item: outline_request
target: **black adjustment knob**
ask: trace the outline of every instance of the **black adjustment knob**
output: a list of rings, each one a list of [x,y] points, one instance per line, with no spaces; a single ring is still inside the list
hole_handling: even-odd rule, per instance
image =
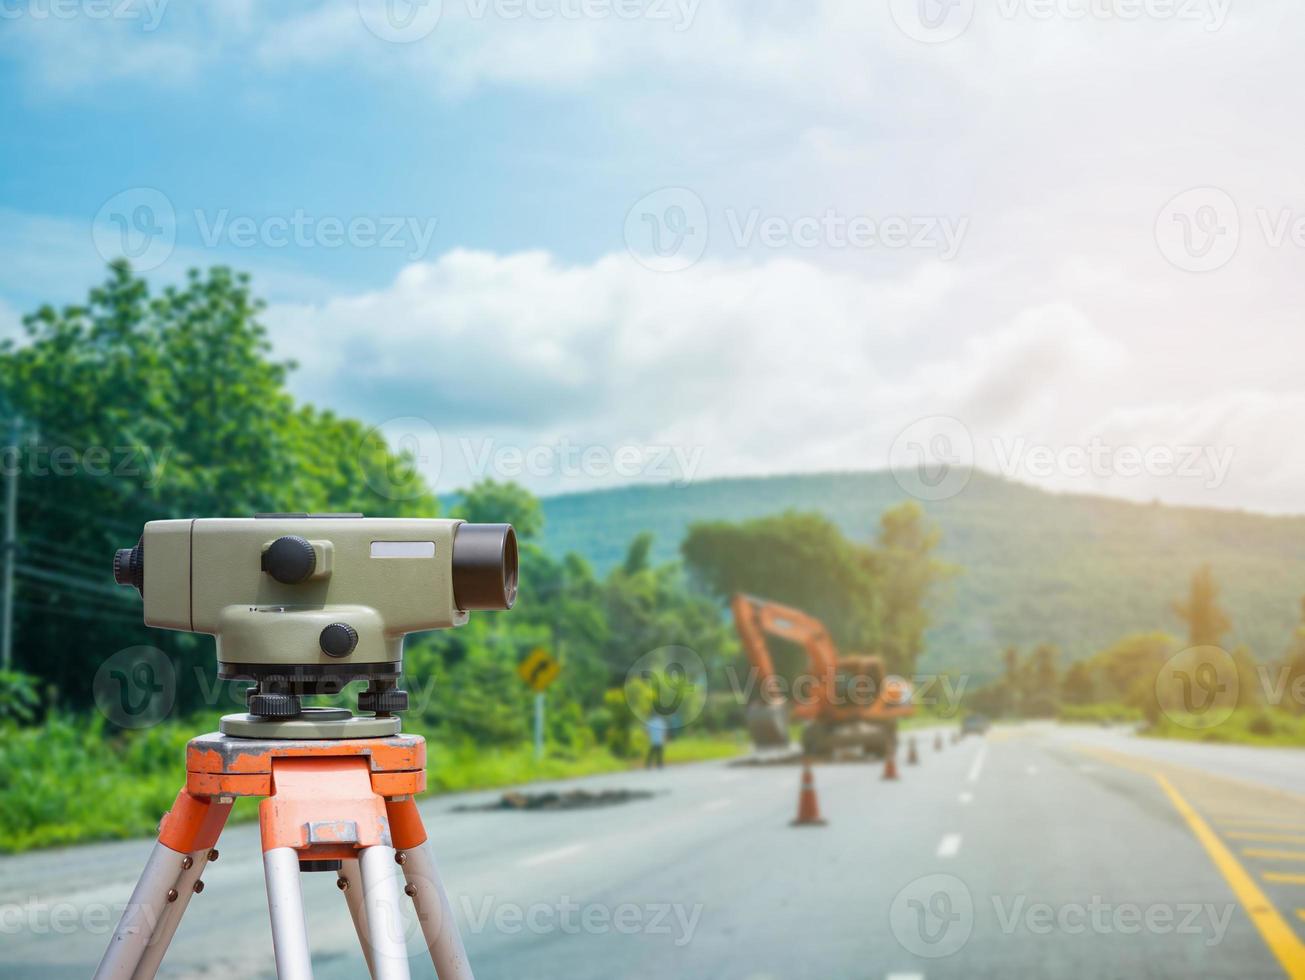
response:
[[[262,555],[262,569],[277,581],[286,584],[299,584],[308,579],[316,569],[316,554],[310,542],[299,536],[290,535],[277,538]]]
[[[134,586],[143,596],[144,557],[143,538],[133,548],[117,550],[114,557],[113,565],[114,577],[117,584]]]
[[[329,656],[340,658],[349,656],[357,646],[358,636],[357,630],[345,623],[331,623],[321,631],[319,638],[319,645],[323,652]]]
[[[291,718],[301,714],[301,705],[298,697],[290,694],[268,693],[249,694],[247,700],[248,712],[252,715],[268,718]]]
[[[392,688],[378,691],[367,690],[358,694],[358,710],[382,714],[406,711],[409,705],[409,699],[408,692]]]

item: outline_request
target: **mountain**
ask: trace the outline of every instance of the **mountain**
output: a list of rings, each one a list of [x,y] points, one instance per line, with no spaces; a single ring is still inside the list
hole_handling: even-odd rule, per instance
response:
[[[981,677],[997,672],[1002,647],[1054,642],[1067,662],[1088,655],[1129,632],[1162,628],[1181,635],[1182,629],[1169,604],[1185,592],[1191,573],[1203,562],[1211,563],[1234,628],[1230,644],[1246,644],[1260,661],[1280,657],[1299,618],[1300,601],[1305,589],[1305,517],[1132,503],[1100,496],[1057,494],[976,471],[965,490],[951,499],[923,505],[942,531],[941,556],[962,569],[937,600],[922,669],[969,671]],[[544,546],[553,553],[578,552],[603,571],[620,561],[632,536],[645,529],[655,534],[654,559],[675,560],[687,526],[702,520],[741,520],[791,509],[822,512],[854,540],[871,541],[882,511],[908,497],[887,471],[712,480],[684,485],[643,485],[544,498]]]

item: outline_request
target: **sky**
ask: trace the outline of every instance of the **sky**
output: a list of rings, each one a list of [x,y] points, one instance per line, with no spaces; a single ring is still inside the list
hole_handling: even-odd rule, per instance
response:
[[[951,494],[969,465],[1053,490],[1272,512],[1305,512],[1301,313],[1305,290],[1305,138],[1299,126],[1305,5],[1289,0],[384,0],[185,3],[162,0],[0,0],[0,333],[18,336],[20,316],[40,304],[77,301],[121,253],[159,285],[195,268],[224,263],[251,273],[277,355],[297,360],[295,395],[357,417],[413,451],[440,493],[489,475],[553,493],[630,482],[685,482],[723,476],[894,467],[904,487],[927,500]]]

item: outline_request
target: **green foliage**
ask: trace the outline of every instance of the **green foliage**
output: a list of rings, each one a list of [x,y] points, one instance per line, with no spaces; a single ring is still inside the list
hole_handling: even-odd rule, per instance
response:
[[[1227,615],[1218,605],[1218,589],[1210,564],[1203,564],[1192,576],[1188,597],[1174,602],[1172,608],[1176,615],[1188,626],[1188,646],[1203,646],[1222,647],[1224,637],[1230,630],[1232,625]]]
[[[538,500],[524,488],[513,482],[499,482],[492,479],[484,479],[462,493],[453,515],[474,523],[511,523],[519,539],[528,540],[535,538],[543,528],[543,514]]]
[[[19,484],[18,525],[20,529],[16,655],[20,668],[53,685],[67,704],[86,706],[96,668],[107,652],[143,643],[163,647],[178,665],[180,711],[200,703],[196,672],[187,668],[209,644],[192,636],[147,631],[139,623],[139,601],[108,578],[108,559],[115,548],[133,543],[144,521],[166,517],[251,514],[258,511],[313,510],[361,511],[375,515],[436,514],[438,505],[407,458],[390,453],[382,439],[355,421],[295,403],[285,386],[292,363],[274,361],[247,278],[223,268],[191,272],[184,283],[154,295],[125,262],[117,262],[83,305],[42,308],[25,318],[26,342],[0,346],[0,396],[5,412],[21,417],[26,446]]]
[[[878,650],[882,634],[878,562],[872,549],[849,542],[834,524],[819,514],[789,512],[737,524],[718,522],[695,524],[689,528],[681,549],[687,564],[708,589],[723,599],[738,591],[790,604],[822,620],[837,644],[845,652]]]
[[[949,584],[946,604],[940,604],[925,637],[924,671],[955,671],[974,676],[976,685],[1000,676],[1002,647],[1011,643],[1026,651],[1045,641],[1058,645],[1065,667],[1103,649],[1127,634],[1180,627],[1166,612],[1186,573],[1209,561],[1222,584],[1218,602],[1235,624],[1224,643],[1276,655],[1297,625],[1301,582],[1305,582],[1305,518],[1140,503],[1076,494],[1055,494],[976,471],[962,494],[926,505],[942,532],[937,557],[966,569]],[[794,509],[822,515],[853,541],[868,542],[883,512],[908,498],[889,472],[820,474],[695,481],[683,487],[637,486],[547,498],[543,503],[547,524],[541,541],[552,554],[582,553],[601,574],[621,563],[632,535],[644,529],[655,534],[652,562],[670,560],[691,524],[722,522],[740,523]]]
[[[30,675],[14,671],[0,671],[0,724],[7,721],[22,722],[31,722],[37,717],[40,701],[36,678]]]

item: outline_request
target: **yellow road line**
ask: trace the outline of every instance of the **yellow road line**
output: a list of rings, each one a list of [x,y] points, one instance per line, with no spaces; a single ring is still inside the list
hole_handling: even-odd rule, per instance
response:
[[[1297,909],[1296,912],[1297,917],[1305,921],[1305,909]]]
[[[1273,883],[1290,884],[1300,884],[1305,885],[1305,874],[1295,874],[1271,872],[1266,872],[1262,875],[1265,880]]]
[[[1299,835],[1258,832],[1230,831],[1224,834],[1228,839],[1274,843],[1305,844],[1305,836]]]
[[[1190,829],[1204,847],[1215,865],[1222,874],[1291,980],[1305,980],[1305,945],[1255,882],[1206,822],[1178,792],[1165,775],[1154,771],[1153,776],[1171,802],[1186,821]]]
[[[1247,857],[1262,859],[1290,861],[1305,861],[1305,852],[1276,849],[1246,848],[1242,850],[1242,854]]]

